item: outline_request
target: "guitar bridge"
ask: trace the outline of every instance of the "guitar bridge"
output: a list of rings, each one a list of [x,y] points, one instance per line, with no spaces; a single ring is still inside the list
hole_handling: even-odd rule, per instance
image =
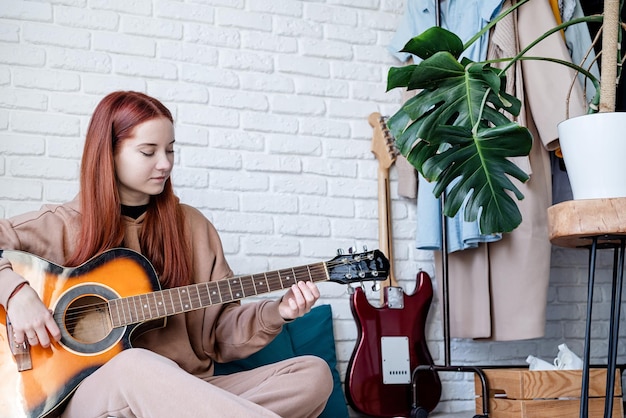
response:
[[[381,337],[381,354],[382,364],[383,384],[411,384],[411,379],[409,345],[409,339],[404,335],[399,337]]]
[[[11,340],[13,335],[13,328],[7,316],[7,326],[6,324],[7,331],[8,343],[16,363],[18,372],[20,372],[32,369],[32,362],[30,352],[30,347],[27,342],[21,343],[23,344],[18,344]]]

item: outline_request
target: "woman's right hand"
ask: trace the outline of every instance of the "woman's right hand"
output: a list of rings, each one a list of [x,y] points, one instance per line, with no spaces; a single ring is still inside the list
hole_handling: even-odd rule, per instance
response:
[[[32,346],[40,344],[44,348],[50,347],[51,339],[59,341],[61,337],[60,329],[54,320],[52,314],[43,303],[37,293],[29,285],[25,285],[9,298],[7,313],[12,325],[14,336],[14,342],[19,345],[27,341]]]

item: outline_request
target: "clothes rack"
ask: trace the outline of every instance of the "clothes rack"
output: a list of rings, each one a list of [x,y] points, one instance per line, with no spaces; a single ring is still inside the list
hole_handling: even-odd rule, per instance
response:
[[[421,407],[419,401],[419,395],[417,392],[417,383],[420,372],[426,371],[433,372],[450,372],[473,373],[480,379],[482,388],[482,408],[483,414],[474,416],[474,418],[488,418],[489,414],[489,396],[487,380],[482,366],[451,365],[450,343],[450,333],[448,277],[448,252],[447,237],[446,216],[444,215],[445,197],[445,191],[441,194],[440,203],[441,207],[442,243],[442,278],[441,283],[442,289],[444,349],[444,365],[422,365],[418,366],[413,370],[411,378],[412,382],[413,403],[411,413],[411,418],[428,418],[428,412],[425,408]],[[435,0],[435,14],[436,26],[441,26],[441,0]]]
[[[618,216],[626,205],[626,197],[600,200],[566,201],[548,208],[549,223],[551,230],[550,242],[555,245],[574,248],[585,248],[589,249],[587,302],[584,362],[582,373],[580,411],[580,418],[586,418],[589,414],[589,375],[590,361],[591,327],[594,284],[597,251],[604,249],[613,250],[611,293],[607,363],[607,377],[604,410],[604,418],[612,417],[615,380],[615,371],[619,369],[618,379],[626,366],[617,364],[617,358],[622,298],[623,279],[626,261],[626,229],[623,222]],[[442,213],[442,275],[440,283],[442,290],[444,349],[444,365],[419,366],[412,372],[413,386],[413,409],[410,417],[427,417],[429,413],[420,406],[416,383],[421,371],[439,371],[474,372],[482,381],[483,400],[483,414],[474,417],[488,417],[488,385],[483,369],[496,368],[503,366],[456,366],[451,364],[450,355],[449,309],[447,235],[445,217]],[[435,2],[437,27],[440,25],[440,0]],[[445,190],[440,201],[443,213]],[[611,204],[619,208],[611,210]],[[564,220],[568,221],[563,225]]]

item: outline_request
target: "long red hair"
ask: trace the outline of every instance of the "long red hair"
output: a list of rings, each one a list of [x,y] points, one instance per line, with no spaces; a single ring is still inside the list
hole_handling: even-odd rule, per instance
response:
[[[145,121],[156,118],[165,117],[173,122],[171,112],[158,100],[139,92],[119,91],[107,95],[97,106],[89,124],[82,157],[80,177],[80,198],[82,221],[75,252],[67,261],[68,265],[79,265],[103,251],[122,245],[124,234],[124,227],[120,210],[121,204],[117,186],[114,161],[114,154],[122,141],[132,135],[134,128]],[[150,260],[159,275],[160,282],[165,287],[174,287],[191,283],[191,258],[189,249],[190,245],[185,237],[186,226],[183,212],[178,199],[174,194],[170,178],[166,182],[163,192],[155,196],[151,196],[139,239],[142,253]]]

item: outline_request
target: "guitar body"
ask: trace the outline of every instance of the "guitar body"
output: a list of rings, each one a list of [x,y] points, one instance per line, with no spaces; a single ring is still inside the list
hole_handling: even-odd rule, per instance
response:
[[[417,276],[417,286],[413,294],[407,295],[400,290],[404,300],[404,306],[400,308],[391,308],[388,300],[381,308],[372,306],[361,288],[357,288],[351,298],[351,309],[358,328],[358,338],[348,366],[348,370],[345,381],[345,391],[348,402],[355,410],[368,415],[379,417],[410,417],[413,402],[411,372],[419,365],[432,365],[433,361],[427,346],[424,333],[426,320],[433,295],[432,282],[427,273],[420,271]],[[431,412],[438,403],[441,395],[441,383],[436,371],[420,373],[417,380],[417,390],[421,407]]]
[[[0,327],[0,417],[20,418],[25,417],[53,417],[61,412],[60,407],[76,389],[82,380],[121,351],[130,347],[130,338],[135,326],[112,328],[106,304],[101,302],[117,298],[151,292],[160,288],[155,272],[147,260],[133,251],[114,248],[76,268],[65,268],[27,253],[16,251],[0,251],[1,256],[10,260],[14,270],[27,280],[53,314],[62,332],[62,340],[45,349],[38,345],[29,347],[16,357],[12,351],[13,337],[4,325]],[[29,355],[32,369],[19,371],[15,360]],[[0,305],[0,324],[7,325],[6,311]],[[85,310],[84,306],[99,304],[102,308]]]
[[[410,417],[413,406],[413,393],[412,372],[418,366],[434,365],[426,343],[425,334],[426,321],[433,295],[432,283],[428,274],[422,271],[418,272],[415,292],[410,295],[405,294],[394,277],[393,270],[391,214],[390,216],[391,200],[389,186],[389,169],[395,161],[397,154],[394,141],[382,116],[377,112],[371,114],[368,120],[374,131],[372,139],[372,151],[378,160],[379,238],[380,248],[390,259],[389,284],[381,290],[381,307],[375,307],[371,305],[362,289],[356,288],[350,300],[351,308],[358,330],[358,336],[345,376],[345,393],[349,404],[358,412],[377,417]],[[420,407],[432,412],[441,397],[441,383],[435,370],[418,375],[416,390]]]

